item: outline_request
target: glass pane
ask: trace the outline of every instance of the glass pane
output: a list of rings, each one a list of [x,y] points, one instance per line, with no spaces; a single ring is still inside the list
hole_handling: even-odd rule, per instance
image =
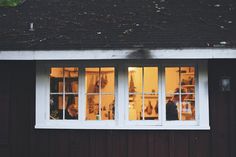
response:
[[[180,114],[179,111],[180,106],[179,105],[179,95],[177,94],[170,94],[166,95],[166,120],[179,120],[180,115],[178,114]]]
[[[86,120],[98,120],[100,119],[99,112],[99,95],[87,95],[86,106]]]
[[[178,67],[167,67],[169,68],[165,68],[165,76],[166,74],[165,79],[166,93],[172,94],[170,93],[176,93],[179,88],[179,74],[180,68]]]
[[[130,93],[139,92],[139,93],[142,92],[142,68],[134,67],[129,67],[128,69],[129,75],[128,73],[129,77],[128,75],[129,85],[129,91]]]
[[[63,91],[63,68],[51,68],[50,79],[50,92],[53,93],[62,93]]]
[[[181,85],[183,90],[184,88],[183,92],[190,93],[195,93],[195,71],[194,67],[181,67]]]
[[[101,113],[102,119],[103,120],[114,120],[115,118],[115,102],[114,95],[102,95],[101,104],[102,104],[101,107],[102,115]]]
[[[182,95],[182,101],[183,99],[182,106],[182,120],[195,120],[195,96],[193,94],[189,94],[187,95]]]
[[[144,95],[144,101],[145,99],[144,104],[145,104],[144,107],[144,112],[145,120],[157,120],[158,118],[158,95]]]
[[[78,91],[78,70],[80,69],[76,68],[64,68],[65,80],[65,92],[70,93],[77,93]]]
[[[100,78],[101,80],[101,89],[103,93],[114,93],[115,77],[115,69],[112,67],[108,67],[104,68],[101,68]]]
[[[63,96],[61,95],[50,95],[50,119],[63,119]]]
[[[64,70],[64,74],[65,78],[78,78],[78,70],[80,70],[76,67],[65,67]]]
[[[143,114],[142,109],[142,95],[135,95],[131,94],[130,96],[129,94],[129,120],[142,120],[143,115],[142,112]]]
[[[99,77],[99,68],[86,68],[85,71],[86,75],[85,73],[86,77],[86,93],[99,93],[99,88],[100,84]]]
[[[65,114],[65,119],[78,119],[78,95],[71,94],[67,94],[65,98],[65,109],[66,107]]]
[[[144,92],[148,92],[157,93],[158,91],[158,68],[156,67],[144,67]]]
[[[66,78],[65,81],[65,89],[66,91],[64,92],[71,93],[78,93],[78,78]]]

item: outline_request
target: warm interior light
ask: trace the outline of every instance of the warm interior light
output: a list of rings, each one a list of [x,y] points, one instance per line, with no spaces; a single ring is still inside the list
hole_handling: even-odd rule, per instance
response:
[[[136,67],[129,67],[128,70],[130,72],[135,72],[136,71]]]

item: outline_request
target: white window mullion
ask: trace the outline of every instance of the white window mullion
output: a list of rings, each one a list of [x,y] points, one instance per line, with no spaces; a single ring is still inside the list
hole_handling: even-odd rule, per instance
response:
[[[195,89],[194,93],[195,97],[195,118],[197,122],[198,120],[198,125],[200,120],[199,109],[200,104],[201,106],[199,99],[200,101],[199,86],[199,68],[196,64],[195,67],[195,77],[194,75],[195,83]]]
[[[84,68],[79,68],[79,76],[78,80],[79,78],[78,87],[78,98],[79,104],[78,102],[79,117],[79,121],[83,121],[85,120],[86,112],[86,101],[85,86],[86,86],[85,83],[85,73]]]
[[[65,118],[65,69],[63,66],[63,121]]]
[[[144,102],[145,104],[144,97],[144,67],[140,67],[142,68],[142,120],[145,120],[144,115],[144,110],[145,112],[144,107],[145,107],[144,104],[145,106]]]
[[[160,88],[161,92],[160,90],[161,95],[160,106],[161,108],[160,113],[161,111],[160,115],[161,113],[160,117],[162,121],[162,123],[163,125],[166,120],[166,102],[167,104],[166,100],[166,96],[165,81],[165,66],[160,66],[161,70],[160,68],[160,74],[159,78],[161,78],[160,83],[161,81],[160,85],[161,89]]]
[[[121,65],[117,68],[118,75],[117,80],[118,84],[117,88],[117,93],[118,97],[116,99],[117,101],[117,105],[115,109],[116,117],[118,122],[118,126],[120,127],[124,127],[124,123],[127,119],[128,120],[126,105],[126,100],[127,91],[126,93],[127,86],[126,81],[127,72],[125,68]]]
[[[124,116],[126,124],[127,126],[129,123],[129,86],[128,73],[128,69],[129,68],[125,67],[123,73],[123,82],[124,80],[123,84],[125,85],[123,85],[124,91],[123,89],[124,95],[123,93],[124,97],[123,100],[124,105],[123,109],[124,107],[124,114],[125,112]]]
[[[115,74],[114,78],[115,80],[114,84],[115,82],[114,94],[113,92],[114,96],[115,102],[114,106],[115,110],[114,112],[115,116],[113,116],[115,121],[116,125],[119,125],[119,111],[120,113],[119,108],[119,106],[118,104],[123,104],[118,102],[119,96],[118,91],[119,93],[118,87],[119,83],[118,82],[118,69],[120,69],[119,67],[115,66],[114,69],[115,67],[115,71],[114,76]],[[121,106],[123,105],[120,105]]]

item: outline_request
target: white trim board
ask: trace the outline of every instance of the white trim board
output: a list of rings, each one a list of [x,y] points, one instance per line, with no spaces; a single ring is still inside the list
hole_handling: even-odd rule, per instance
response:
[[[38,51],[0,51],[0,60],[99,60],[120,59],[236,59],[236,49],[159,49],[161,50],[155,49],[157,50],[60,50]]]

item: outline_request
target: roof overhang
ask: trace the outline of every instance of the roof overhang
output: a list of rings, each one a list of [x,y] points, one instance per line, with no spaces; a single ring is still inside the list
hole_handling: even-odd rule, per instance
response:
[[[159,49],[153,50],[141,49],[139,50],[57,50],[29,51],[0,51],[0,60],[95,60],[126,59],[236,59],[236,49]]]

